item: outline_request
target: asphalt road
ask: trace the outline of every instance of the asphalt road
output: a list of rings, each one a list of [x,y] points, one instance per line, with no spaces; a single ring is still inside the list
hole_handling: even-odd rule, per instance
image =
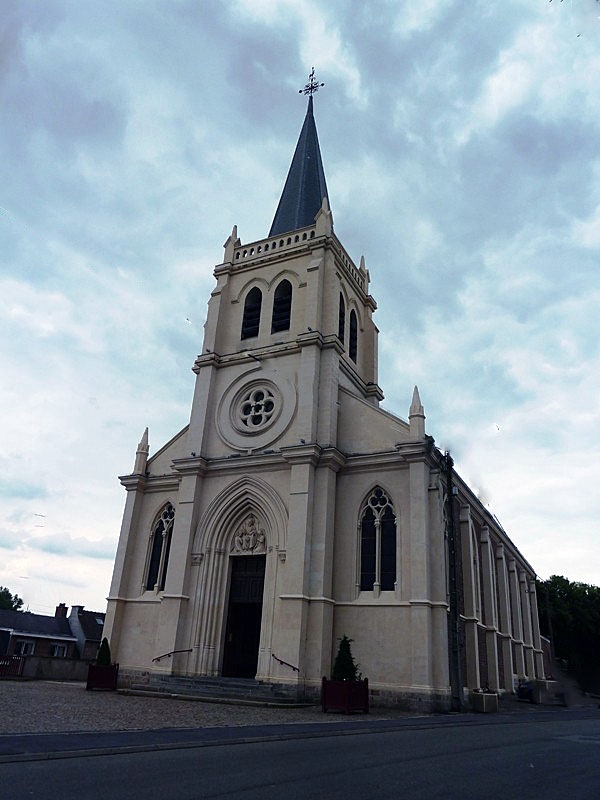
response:
[[[199,798],[235,798],[239,800],[297,800],[311,798],[342,800],[397,797],[406,800],[459,800],[490,798],[546,800],[583,800],[600,798],[600,710],[575,712],[565,710],[545,714],[480,717],[471,715],[363,723],[341,721],[333,725],[282,725],[240,729],[222,729],[214,734],[203,730],[140,732],[138,739],[131,731],[125,740],[116,733],[96,734],[94,741],[83,741],[77,753],[77,734],[28,738],[28,747],[21,737],[12,737],[13,755],[7,737],[1,737],[4,755],[0,767],[0,797],[4,800],[19,800],[32,797],[86,800],[130,798],[188,800]]]

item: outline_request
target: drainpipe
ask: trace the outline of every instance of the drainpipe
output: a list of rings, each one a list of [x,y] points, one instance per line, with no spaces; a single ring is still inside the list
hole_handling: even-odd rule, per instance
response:
[[[459,581],[458,567],[460,555],[459,550],[459,533],[455,522],[454,499],[457,490],[453,482],[453,470],[454,462],[447,450],[444,455],[440,457],[441,466],[444,473],[446,488],[446,503],[448,560],[449,576],[449,604],[448,625],[449,647],[449,662],[451,697],[451,711],[461,711],[463,707],[463,675],[460,644]]]

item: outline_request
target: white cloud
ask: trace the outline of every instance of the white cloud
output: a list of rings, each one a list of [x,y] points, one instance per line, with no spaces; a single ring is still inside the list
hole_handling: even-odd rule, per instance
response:
[[[600,24],[588,30],[589,36],[582,39],[578,32],[581,20],[570,15],[566,8],[561,10],[553,9],[545,16],[526,23],[517,31],[511,44],[500,52],[492,72],[484,78],[480,93],[471,106],[470,113],[458,124],[457,141],[463,145],[474,132],[487,127],[494,127],[510,113],[519,110],[545,120],[561,120],[576,114],[581,120],[588,119],[600,76],[600,57],[597,53],[597,46],[600,41]]]
[[[591,217],[584,221],[578,221],[573,224],[573,238],[575,243],[579,243],[589,249],[600,249],[600,203],[596,208]]]
[[[299,40],[299,51],[303,63],[310,68],[315,65],[316,77],[327,74],[337,77],[342,81],[348,95],[358,107],[365,108],[367,101],[365,88],[361,83],[361,78],[350,46],[343,42],[336,21],[336,15],[333,10],[310,0],[237,0],[236,8],[245,15],[270,27],[296,23],[295,32]]]
[[[409,0],[403,0],[402,4],[394,3],[394,9],[400,7],[393,24],[393,30],[404,38],[408,38],[415,33],[425,31],[432,27],[446,11],[452,7],[454,0],[422,0],[418,3],[414,3]]]
[[[16,4],[2,80],[5,115],[12,123],[0,130],[0,253],[1,427],[0,583],[49,611],[61,600],[101,609],[110,582],[110,559],[88,558],[90,549],[116,547],[125,494],[115,478],[131,469],[137,442],[148,424],[153,452],[187,422],[194,378],[190,368],[199,350],[214,266],[234,222],[245,242],[262,236],[269,227],[302,121],[302,102],[290,120],[284,97],[296,98],[312,65],[333,94],[318,96],[317,117],[336,230],[354,258],[365,252],[376,300],[381,353],[380,380],[390,408],[406,415],[413,385],[418,382],[432,435],[455,454],[459,469],[484,495],[517,544],[541,574],[565,571],[569,578],[599,583],[597,471],[591,451],[600,437],[597,262],[600,233],[597,156],[600,31],[596,3],[459,4],[455,1],[370,5],[354,17],[346,4],[288,0],[241,0],[234,5],[154,3],[143,12],[126,0],[105,13],[91,3]],[[28,542],[64,537],[69,553],[41,553]]]

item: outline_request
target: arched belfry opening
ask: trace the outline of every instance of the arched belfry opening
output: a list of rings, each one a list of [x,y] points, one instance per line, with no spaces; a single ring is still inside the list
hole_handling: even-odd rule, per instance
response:
[[[235,529],[230,543],[229,554],[229,586],[225,625],[225,635],[223,651],[222,676],[233,677],[255,678],[257,670],[262,618],[266,559],[266,534],[255,513],[249,513]]]

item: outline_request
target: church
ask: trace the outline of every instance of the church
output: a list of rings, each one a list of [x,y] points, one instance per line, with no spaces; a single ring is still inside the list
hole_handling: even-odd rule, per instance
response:
[[[124,685],[157,675],[246,677],[285,688],[299,698],[317,698],[322,676],[329,676],[341,636],[350,637],[354,656],[376,702],[426,710],[445,710],[461,704],[467,690],[513,691],[519,678],[544,678],[534,572],[497,521],[455,471],[449,454],[442,454],[425,430],[425,413],[417,388],[407,392],[408,419],[381,409],[375,300],[370,293],[370,276],[362,257],[357,265],[335,234],[313,111],[313,95],[318,86],[312,74],[307,85],[308,109],[268,236],[243,244],[235,227],[225,243],[223,259],[214,269],[215,285],[209,301],[202,349],[193,366],[196,379],[189,424],[150,457],[147,429],[137,449],[133,472],[120,478],[127,494],[104,628]]]

